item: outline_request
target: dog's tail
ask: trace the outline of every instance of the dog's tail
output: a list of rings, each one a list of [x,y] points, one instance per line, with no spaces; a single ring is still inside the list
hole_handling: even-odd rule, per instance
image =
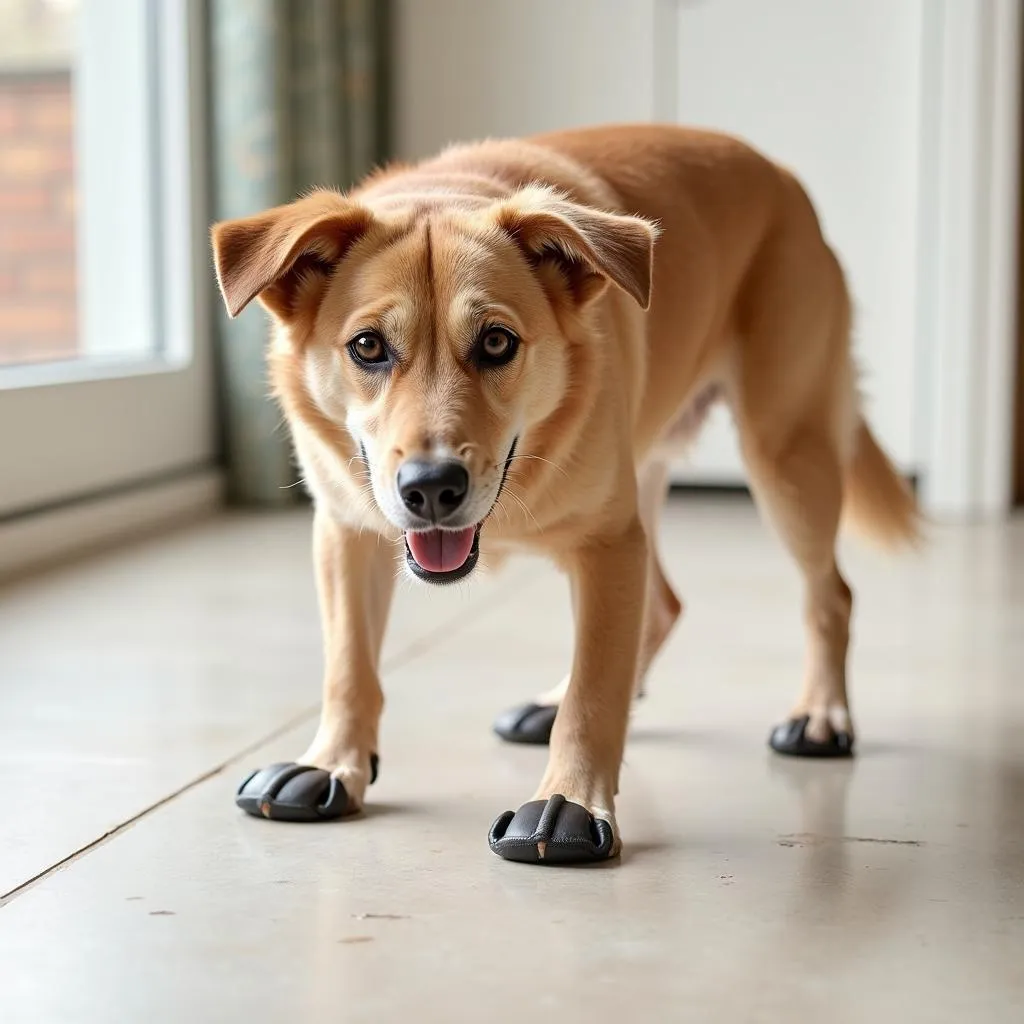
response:
[[[862,417],[857,426],[852,457],[845,471],[843,518],[855,534],[862,535],[886,548],[915,546],[920,542],[922,518],[914,495],[907,483],[901,478]]]

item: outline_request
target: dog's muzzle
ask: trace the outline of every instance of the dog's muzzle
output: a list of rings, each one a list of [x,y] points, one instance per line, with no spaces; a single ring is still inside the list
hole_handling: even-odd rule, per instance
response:
[[[518,437],[513,440],[504,464],[501,481],[493,503],[486,516],[475,525],[459,528],[444,527],[444,520],[455,515],[468,493],[469,477],[461,463],[453,461],[438,463],[408,463],[400,469],[397,483],[400,496],[408,511],[439,525],[424,530],[409,530],[405,531],[406,561],[409,569],[418,579],[438,585],[456,582],[467,577],[478,566],[480,535],[483,524],[493,511],[500,497],[518,441]]]

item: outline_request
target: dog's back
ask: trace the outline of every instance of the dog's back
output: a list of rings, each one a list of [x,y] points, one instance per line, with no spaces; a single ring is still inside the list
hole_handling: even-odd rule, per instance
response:
[[[861,416],[850,337],[850,302],[842,270],[826,242],[810,200],[794,176],[740,140],[721,134],[665,125],[621,125],[558,132],[521,140],[496,140],[454,148],[410,171],[426,179],[449,173],[472,173],[510,190],[538,180],[562,190],[578,201],[643,216],[659,224],[651,305],[633,355],[641,367],[635,442],[640,457],[673,433],[693,434],[712,400],[723,396],[733,408],[748,460],[774,461],[796,433],[819,432],[837,452],[844,480],[844,511],[866,533],[888,543],[913,539],[917,526],[916,505]]]

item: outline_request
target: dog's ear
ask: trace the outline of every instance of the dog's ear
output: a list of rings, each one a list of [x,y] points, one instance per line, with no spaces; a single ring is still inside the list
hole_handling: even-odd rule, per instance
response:
[[[533,265],[552,260],[557,264],[576,302],[582,307],[597,298],[611,281],[634,298],[643,310],[649,308],[652,284],[653,248],[658,232],[656,225],[639,217],[605,212],[569,201],[553,190],[543,186],[527,186],[497,206],[496,219],[498,227],[512,236]]]
[[[328,277],[349,249],[370,227],[373,216],[364,208],[333,191],[319,190],[302,199],[246,218],[217,223],[212,227],[211,237],[218,282],[228,313],[235,318],[256,296],[272,314],[285,321],[294,317],[302,299],[319,296]]]

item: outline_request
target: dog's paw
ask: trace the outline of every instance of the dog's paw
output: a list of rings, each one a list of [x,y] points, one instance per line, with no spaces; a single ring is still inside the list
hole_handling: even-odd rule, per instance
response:
[[[769,746],[778,753],[792,756],[822,758],[841,758],[853,756],[854,738],[847,721],[845,728],[833,724],[827,716],[813,717],[805,714],[788,720],[775,727],[769,737]]]
[[[336,819],[358,811],[361,805],[347,792],[342,778],[323,769],[309,765],[288,762],[273,764],[250,774],[239,786],[235,800],[237,806],[252,816],[274,820],[294,822],[316,822]],[[371,783],[377,778],[378,757],[371,754]]]
[[[493,727],[496,734],[507,742],[547,746],[558,709],[558,704],[546,705],[529,703],[508,710],[500,715],[495,721]]]
[[[620,847],[610,813],[607,818],[596,816],[581,805],[567,800],[564,796],[557,794],[545,799],[529,801],[515,812],[505,812],[492,825],[488,839],[492,851],[507,860],[546,865],[563,865],[592,863],[607,860],[617,855]]]

